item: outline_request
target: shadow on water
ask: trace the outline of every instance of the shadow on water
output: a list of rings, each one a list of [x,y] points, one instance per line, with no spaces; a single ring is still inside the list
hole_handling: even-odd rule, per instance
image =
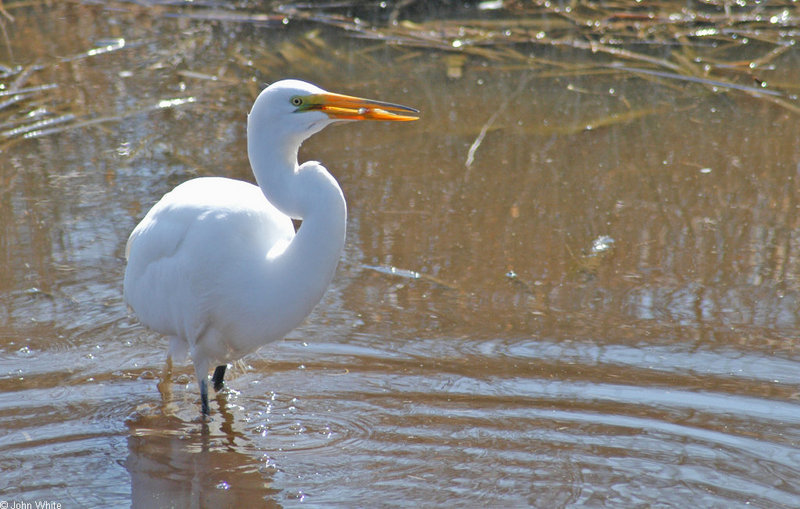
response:
[[[742,9],[738,24],[714,34],[681,17],[668,30],[669,13],[601,12],[604,30],[631,23],[662,38],[642,45],[591,33],[594,52],[570,34],[588,14],[585,4],[574,10],[524,11],[515,24],[483,12],[461,31],[455,21],[418,18],[373,32],[341,10],[267,14],[215,7],[126,3],[6,3],[9,60],[0,64],[0,276],[0,501],[54,500],[71,505],[136,507],[465,505],[558,507],[717,506],[794,507],[800,493],[800,381],[797,348],[800,254],[797,187],[800,134],[793,105],[799,50],[780,38],[793,36],[797,7],[774,8],[755,26]],[[303,326],[234,366],[206,424],[198,420],[198,394],[190,366],[176,368],[163,401],[157,388],[167,344],[126,313],[121,297],[125,239],[135,224],[164,192],[195,175],[218,175],[251,180],[245,153],[245,113],[263,84],[290,75],[336,90],[420,107],[422,120],[403,128],[354,125],[327,130],[304,145],[300,158],[322,160],[342,184],[349,206],[348,242],[331,290]],[[502,43],[526,35],[533,45]],[[391,8],[380,20],[404,15]]]

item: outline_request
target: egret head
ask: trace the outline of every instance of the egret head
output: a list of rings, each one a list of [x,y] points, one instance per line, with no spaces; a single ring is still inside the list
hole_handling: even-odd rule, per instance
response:
[[[392,121],[409,121],[418,119],[418,110],[405,106],[327,92],[317,86],[298,80],[282,80],[272,84],[263,90],[255,102],[248,118],[248,127],[260,130],[279,131],[291,136],[297,136],[304,139],[316,133],[331,123],[342,121],[369,120]]]

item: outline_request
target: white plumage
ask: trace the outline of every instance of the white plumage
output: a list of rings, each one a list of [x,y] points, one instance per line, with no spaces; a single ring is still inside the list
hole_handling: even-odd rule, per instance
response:
[[[306,317],[321,298],[331,281],[345,242],[346,203],[336,180],[317,161],[297,165],[297,153],[301,142],[331,123],[343,120],[416,120],[417,109],[330,93],[302,81],[284,80],[267,87],[258,97],[248,117],[248,158],[259,186],[224,178],[199,178],[182,183],[156,203],[129,236],[126,251],[128,261],[124,282],[124,298],[145,326],[170,338],[169,358],[182,359],[188,353],[193,360],[201,392],[203,414],[208,414],[207,377],[211,365],[218,366],[213,379],[217,391],[221,386],[226,364],[286,335]],[[303,220],[296,235],[291,219]]]

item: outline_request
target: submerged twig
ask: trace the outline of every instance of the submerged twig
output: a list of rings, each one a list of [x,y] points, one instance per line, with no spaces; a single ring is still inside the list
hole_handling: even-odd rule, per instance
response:
[[[505,112],[511,102],[516,100],[530,80],[532,76],[530,73],[526,73],[522,78],[515,92],[506,98],[504,102],[499,106],[482,127],[478,135],[469,148],[465,165],[468,171],[471,167],[474,161],[475,153],[480,146],[488,131],[500,115]],[[468,172],[465,179],[469,177]]]
[[[10,59],[14,61],[14,57],[9,36],[5,25],[5,21],[0,17],[0,30],[2,33],[3,39],[7,49]],[[0,0],[0,15],[5,18],[8,22],[13,23],[15,18],[4,8],[2,0]]]
[[[173,108],[179,106],[196,102],[196,97],[181,97],[183,98],[163,99],[154,104],[147,105],[142,107],[131,109],[119,115],[106,116],[91,118],[85,118],[75,123],[64,126],[45,129],[26,129],[24,137],[29,138],[39,137],[104,123],[114,122],[118,122],[135,115],[163,109]],[[78,120],[74,115],[68,120]]]
[[[785,94],[777,91],[764,88],[760,88],[744,85],[722,80],[705,78],[699,77],[640,68],[629,67],[624,65],[612,64],[609,67],[626,71],[636,74],[645,74],[672,79],[692,82],[716,87],[742,91],[758,95],[762,94],[781,97]]]

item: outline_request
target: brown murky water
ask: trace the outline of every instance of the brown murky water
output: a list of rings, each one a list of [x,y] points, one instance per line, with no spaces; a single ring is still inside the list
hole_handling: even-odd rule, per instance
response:
[[[795,114],[742,94],[723,94],[695,84],[661,82],[620,72],[543,74],[498,62],[470,60],[459,78],[447,78],[445,57],[437,52],[396,48],[307,24],[275,25],[188,19],[125,4],[110,8],[69,3],[12,9],[16,22],[5,24],[16,65],[40,64],[28,85],[57,84],[39,99],[44,110],[77,115],[64,131],[28,140],[5,127],[0,172],[0,500],[12,502],[58,501],[65,507],[116,506],[446,506],[626,507],[719,506],[792,507],[800,501],[800,357],[797,346],[800,257],[800,122]],[[176,184],[199,174],[251,179],[245,153],[245,114],[263,83],[293,75],[330,89],[418,106],[423,120],[405,125],[350,125],[327,130],[306,143],[300,156],[322,160],[339,179],[350,205],[347,246],[332,287],[310,318],[283,341],[265,347],[232,370],[226,391],[212,400],[212,419],[206,426],[198,421],[198,394],[190,366],[179,368],[172,381],[173,401],[163,402],[157,388],[167,343],[138,324],[121,303],[124,241],[150,205]],[[545,57],[575,64],[602,57],[542,48]],[[790,74],[800,68],[800,51],[792,48],[780,58]]]

